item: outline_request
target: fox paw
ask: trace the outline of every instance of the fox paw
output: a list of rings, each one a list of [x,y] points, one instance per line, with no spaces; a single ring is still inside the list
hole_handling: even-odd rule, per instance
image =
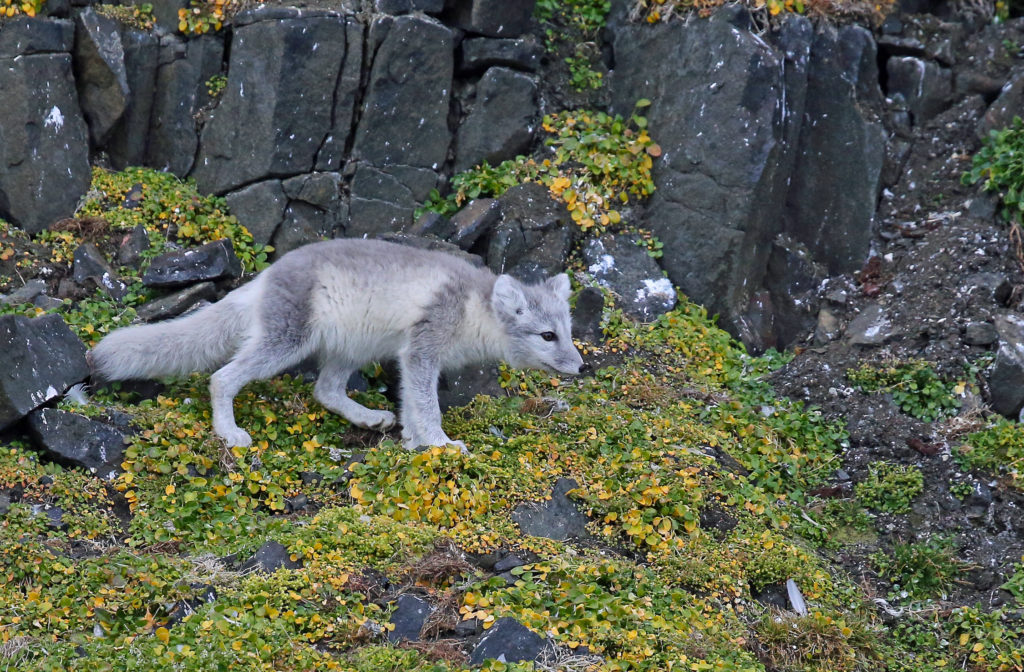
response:
[[[240,428],[234,426],[234,428],[223,430],[217,430],[216,432],[228,447],[247,447],[252,444],[252,440],[249,434]]]
[[[385,431],[396,425],[396,416],[392,411],[380,410],[366,409],[357,416],[348,418],[352,423],[360,427],[367,429],[381,431]]]

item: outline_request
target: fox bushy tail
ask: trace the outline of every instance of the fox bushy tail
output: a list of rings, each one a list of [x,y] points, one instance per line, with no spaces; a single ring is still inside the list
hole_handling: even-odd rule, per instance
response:
[[[169,377],[216,369],[229,361],[249,333],[257,317],[258,279],[228,294],[220,301],[173,320],[118,329],[102,339],[87,356],[95,377],[107,381]]]

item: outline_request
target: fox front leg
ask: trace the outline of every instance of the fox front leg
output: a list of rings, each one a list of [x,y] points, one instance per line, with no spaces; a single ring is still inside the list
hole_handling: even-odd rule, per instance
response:
[[[398,359],[401,370],[401,419],[403,427],[403,443],[407,449],[414,450],[422,446],[443,446],[449,444],[457,445],[463,452],[469,452],[463,442],[450,439],[441,427],[441,414],[437,392],[440,369],[436,356],[413,346],[406,349]]]

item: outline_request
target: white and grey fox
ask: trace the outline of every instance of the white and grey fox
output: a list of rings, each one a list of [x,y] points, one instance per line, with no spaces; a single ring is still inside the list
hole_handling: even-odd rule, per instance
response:
[[[400,368],[402,439],[408,449],[426,445],[465,444],[451,439],[443,432],[436,388],[440,371],[468,364],[504,360],[516,368],[538,368],[576,375],[584,363],[572,340],[569,306],[570,283],[563,273],[536,285],[526,285],[507,275],[498,275],[451,255],[376,240],[339,239],[307,245],[287,253],[249,283],[233,291],[218,302],[171,321],[118,329],[101,340],[88,355],[95,377],[106,380],[167,377],[214,369],[210,382],[214,431],[230,446],[249,446],[250,435],[235,424],[232,399],[250,381],[268,378],[315,354],[321,368],[313,394],[322,405],[358,426],[386,431],[397,420],[391,411],[368,409],[348,397],[345,384],[353,372],[371,361],[397,359]]]

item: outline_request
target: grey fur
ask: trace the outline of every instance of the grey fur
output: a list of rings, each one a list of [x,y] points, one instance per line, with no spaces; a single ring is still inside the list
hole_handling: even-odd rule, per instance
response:
[[[568,306],[569,282],[564,273],[538,285],[524,285],[508,275],[499,276],[450,255],[380,241],[345,239],[311,244],[288,253],[252,281],[215,304],[173,321],[118,330],[103,339],[89,355],[96,376],[109,380],[171,376],[216,369],[210,381],[214,431],[230,445],[249,445],[251,437],[234,422],[233,399],[249,381],[268,378],[314,354],[322,369],[313,394],[326,407],[360,426],[383,430],[395,424],[394,413],[364,407],[348,397],[344,386],[351,372],[372,360],[397,359],[401,370],[402,436],[407,447],[455,443],[443,432],[436,385],[441,370],[502,359],[519,368],[542,368],[575,375],[584,364],[572,341]]]

